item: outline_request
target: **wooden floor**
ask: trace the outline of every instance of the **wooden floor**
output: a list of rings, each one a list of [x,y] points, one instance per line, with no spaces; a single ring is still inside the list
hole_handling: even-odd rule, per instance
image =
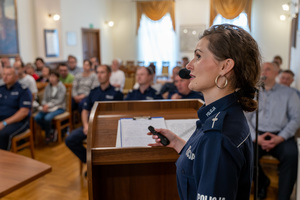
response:
[[[88,200],[88,192],[87,181],[84,177],[79,175],[79,161],[63,143],[60,144],[52,144],[48,146],[40,147],[35,149],[35,153],[36,159],[52,166],[52,172],[14,192],[1,199],[2,200],[50,200]],[[277,192],[278,179],[276,167],[272,165],[265,165],[264,168],[271,180],[271,184],[268,190],[268,196],[265,200],[276,200]],[[30,157],[30,151],[26,149],[20,152],[20,154]],[[290,199],[295,199],[295,195]],[[250,199],[253,200],[253,194]]]
[[[79,161],[75,155],[66,147],[64,143],[60,144],[52,144],[46,147],[35,148],[35,152],[36,160],[46,163],[52,166],[52,172],[23,187],[20,189],[15,191],[0,200],[71,200],[88,200],[88,190],[87,181],[84,177],[79,175]],[[30,151],[26,149],[22,151],[19,153],[30,157]]]

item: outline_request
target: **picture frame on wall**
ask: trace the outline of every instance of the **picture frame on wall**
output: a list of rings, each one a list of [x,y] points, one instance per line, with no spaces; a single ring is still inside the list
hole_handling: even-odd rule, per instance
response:
[[[203,32],[206,28],[206,25],[204,24],[200,24],[196,25],[181,25],[180,28],[180,51],[185,52],[193,52],[196,45],[199,39],[199,35],[203,33]]]
[[[59,40],[58,33],[57,29],[45,29],[44,32],[45,50],[45,56],[48,57],[59,57]]]
[[[0,57],[15,57],[20,54],[19,53],[18,31],[17,20],[17,11],[16,0],[0,0]]]

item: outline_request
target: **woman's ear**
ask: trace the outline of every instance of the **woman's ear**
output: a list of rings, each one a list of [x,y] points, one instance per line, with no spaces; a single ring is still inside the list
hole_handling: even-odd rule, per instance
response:
[[[220,74],[221,75],[223,76],[230,72],[233,68],[235,63],[234,64],[234,60],[229,58],[229,59],[224,60],[223,63]]]

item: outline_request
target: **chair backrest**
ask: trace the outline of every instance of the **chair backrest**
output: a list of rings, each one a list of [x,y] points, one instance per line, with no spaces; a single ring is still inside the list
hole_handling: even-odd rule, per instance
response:
[[[169,68],[170,62],[168,61],[162,61],[162,67],[168,66]]]
[[[167,66],[163,66],[162,69],[162,75],[164,75],[168,76],[169,72],[169,67]]]
[[[64,83],[64,84],[66,88],[66,111],[71,113],[72,109],[72,84],[70,83]]]
[[[126,61],[126,68],[130,69],[133,68],[134,68],[134,61]]]
[[[125,80],[124,90],[131,90],[133,87],[135,83],[135,74],[133,73],[131,74],[127,74]]]
[[[137,66],[144,66],[144,63],[146,62],[142,61],[137,61]]]

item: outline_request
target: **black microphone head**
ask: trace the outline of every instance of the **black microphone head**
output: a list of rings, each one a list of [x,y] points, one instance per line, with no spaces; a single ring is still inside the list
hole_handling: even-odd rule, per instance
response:
[[[264,81],[268,78],[265,76],[261,76],[260,79],[262,81]]]
[[[185,68],[181,69],[179,72],[179,76],[183,79],[190,79],[191,78],[190,74],[190,70],[189,70]]]

